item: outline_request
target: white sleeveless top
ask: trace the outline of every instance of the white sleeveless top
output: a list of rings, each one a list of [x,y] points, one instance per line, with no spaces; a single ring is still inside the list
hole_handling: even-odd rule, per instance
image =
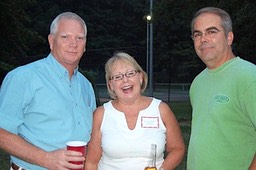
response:
[[[98,170],[143,170],[153,160],[150,154],[151,144],[157,144],[157,160],[156,162],[158,170],[162,164],[164,155],[166,140],[166,129],[162,121],[159,110],[159,105],[161,101],[154,98],[148,108],[140,111],[138,117],[136,125],[134,129],[132,130],[129,129],[126,121],[124,113],[119,111],[113,107],[111,101],[103,105],[105,109],[103,119],[101,126],[102,140],[102,147],[103,151],[101,159],[98,166]]]

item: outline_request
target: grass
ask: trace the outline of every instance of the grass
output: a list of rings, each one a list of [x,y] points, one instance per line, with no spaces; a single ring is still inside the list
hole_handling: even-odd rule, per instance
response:
[[[9,155],[0,149],[0,170],[6,170],[10,169],[9,162]]]
[[[183,135],[184,141],[186,145],[186,153],[183,160],[177,169],[178,170],[186,170],[186,162],[187,148],[189,140],[190,134],[191,112],[191,106],[188,100],[187,102],[172,102],[168,103],[175,114],[180,124],[181,130]],[[0,150],[0,170],[5,170],[9,169],[9,155],[4,152],[5,151]]]
[[[170,102],[168,103],[174,113],[179,121],[190,121],[192,117],[192,109],[189,101],[181,101],[179,102]]]

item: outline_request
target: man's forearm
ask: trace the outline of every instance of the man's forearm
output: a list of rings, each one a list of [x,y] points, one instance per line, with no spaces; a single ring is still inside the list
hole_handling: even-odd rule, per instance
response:
[[[45,154],[44,151],[37,147],[32,145],[20,137],[5,130],[0,128],[0,148],[1,148],[6,152],[10,154],[20,158],[28,162],[32,163],[36,163],[40,162],[40,154]]]

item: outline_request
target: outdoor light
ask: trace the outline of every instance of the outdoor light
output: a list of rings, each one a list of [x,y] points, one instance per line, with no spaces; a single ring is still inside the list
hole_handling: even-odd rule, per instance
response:
[[[151,15],[147,15],[146,18],[146,19],[148,22],[152,20],[152,16]]]
[[[143,18],[147,23],[151,23],[153,20],[153,16],[150,14],[146,14],[148,15],[144,15]]]

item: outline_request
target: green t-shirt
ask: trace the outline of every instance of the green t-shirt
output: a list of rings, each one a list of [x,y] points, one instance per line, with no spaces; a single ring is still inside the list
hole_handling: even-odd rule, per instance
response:
[[[221,66],[214,70],[205,69],[196,77],[191,86],[190,91],[190,97],[193,110],[192,117],[192,126],[188,154],[188,163],[187,161],[188,170],[248,170],[248,169],[256,151],[256,66],[238,57],[228,61]]]

